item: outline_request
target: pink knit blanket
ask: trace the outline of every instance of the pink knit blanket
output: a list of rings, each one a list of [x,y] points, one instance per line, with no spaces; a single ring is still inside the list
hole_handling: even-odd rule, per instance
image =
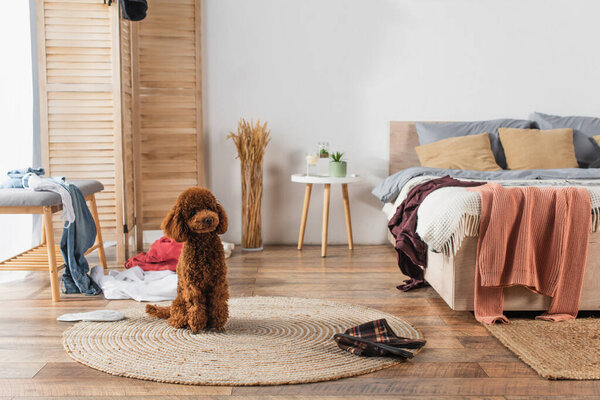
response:
[[[503,288],[521,284],[534,292],[553,297],[549,310],[537,318],[553,321],[562,321],[576,317],[579,307],[590,228],[591,203],[589,194],[586,189],[571,187],[564,188],[544,187],[514,187],[506,188],[496,183],[489,183],[483,186],[467,189],[480,193],[482,208],[477,251],[475,293],[475,316],[478,321],[489,324],[499,321],[508,323],[508,319],[503,315]]]

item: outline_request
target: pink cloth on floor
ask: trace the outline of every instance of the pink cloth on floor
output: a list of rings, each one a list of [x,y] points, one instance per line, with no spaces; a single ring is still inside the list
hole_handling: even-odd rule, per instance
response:
[[[143,252],[129,259],[125,264],[125,268],[131,268],[137,266],[146,271],[153,271],[168,270],[175,271],[182,248],[183,243],[179,243],[167,237],[163,236],[152,244],[147,253]]]
[[[579,308],[591,222],[591,203],[588,191],[583,188],[568,187],[564,188],[544,187],[514,187],[506,188],[496,183],[489,183],[483,186],[466,189],[480,193],[481,199],[481,217],[477,252],[474,307],[476,319],[482,323],[509,322],[503,314],[503,288],[520,284],[535,292],[553,297],[548,312],[537,318],[552,321],[563,321],[576,317]]]

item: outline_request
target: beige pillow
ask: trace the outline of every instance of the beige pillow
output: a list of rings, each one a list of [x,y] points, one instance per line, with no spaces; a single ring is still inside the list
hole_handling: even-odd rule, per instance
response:
[[[578,164],[575,154],[575,150],[573,142],[573,130],[569,128],[561,129],[544,130],[532,129],[498,128],[499,137],[505,152],[508,169],[514,170],[533,169],[577,168]]]
[[[421,165],[425,167],[456,169],[484,171],[489,171],[502,170],[497,164],[491,149],[488,133],[484,133],[476,135],[471,135],[449,138],[424,145],[415,148]]]
[[[600,146],[600,135],[596,135],[592,137],[596,143]]]

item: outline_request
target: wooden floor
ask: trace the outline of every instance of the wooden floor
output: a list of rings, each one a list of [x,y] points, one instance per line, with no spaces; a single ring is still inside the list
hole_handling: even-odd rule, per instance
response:
[[[479,398],[499,399],[600,397],[600,381],[548,381],[541,378],[506,349],[466,312],[454,312],[429,288],[406,293],[400,292],[394,287],[402,278],[395,264],[392,246],[358,246],[352,253],[344,247],[331,246],[327,259],[321,259],[319,247],[308,246],[301,252],[291,247],[267,247],[263,253],[240,253],[237,249],[228,261],[231,296],[272,295],[327,299],[370,306],[406,318],[421,330],[429,343],[413,361],[371,374],[332,382],[264,387],[205,387],[165,384],[111,376],[72,361],[64,351],[61,342],[61,334],[71,324],[57,322],[56,317],[62,313],[105,308],[121,309],[134,305],[134,301],[108,301],[101,297],[71,296],[54,306],[50,300],[50,289],[47,274],[36,273],[23,282],[0,285],[0,399],[25,398],[137,398],[142,399],[197,398],[224,399],[230,397],[263,399],[434,398],[438,399]]]

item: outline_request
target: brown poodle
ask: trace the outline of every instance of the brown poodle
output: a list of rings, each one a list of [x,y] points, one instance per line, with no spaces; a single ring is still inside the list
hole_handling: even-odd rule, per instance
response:
[[[169,307],[161,307],[154,305],[146,305],[146,312],[155,317],[167,319],[170,325],[176,328],[188,328],[196,334],[206,328],[211,328],[219,331],[223,330],[228,318],[228,306],[227,302],[229,297],[224,250],[219,235],[227,232],[228,222],[226,213],[210,191],[204,188],[192,187],[181,193],[172,209],[162,223],[162,228],[166,236],[178,242],[184,242],[177,268],[178,284],[176,298]]]

